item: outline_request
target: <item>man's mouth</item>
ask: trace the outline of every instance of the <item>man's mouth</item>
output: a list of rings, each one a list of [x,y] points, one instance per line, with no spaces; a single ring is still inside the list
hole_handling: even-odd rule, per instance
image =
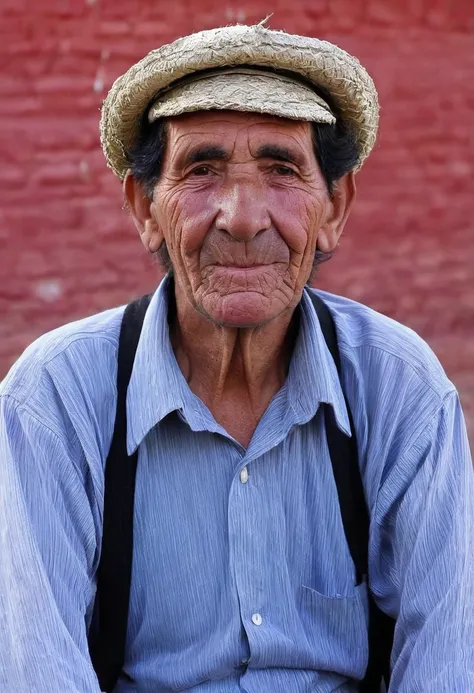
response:
[[[274,273],[280,263],[274,262],[265,263],[248,261],[241,261],[232,263],[218,263],[207,266],[203,272],[203,278],[209,278],[213,276],[215,280],[220,278],[228,280],[231,279],[238,281],[250,281],[254,278],[260,280],[263,275],[269,273]]]
[[[276,263],[265,263],[248,261],[248,262],[223,263],[221,264],[219,263],[215,265],[216,268],[233,269],[253,269],[269,267]]]

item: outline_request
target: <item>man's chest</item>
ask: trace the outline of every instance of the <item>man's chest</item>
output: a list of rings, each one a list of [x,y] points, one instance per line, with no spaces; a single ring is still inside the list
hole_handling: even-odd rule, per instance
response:
[[[321,418],[317,416],[310,423],[292,428],[283,439],[254,440],[247,452],[219,434],[192,431],[175,415],[151,432],[140,448],[136,489],[134,539],[134,569],[131,594],[131,638],[141,638],[139,633],[153,629],[156,647],[180,650],[191,643],[212,641],[216,636],[233,641],[232,650],[245,658],[246,647],[264,662],[271,652],[286,666],[324,667],[324,662],[313,661],[315,654],[302,633],[311,632],[317,621],[345,621],[351,632],[351,620],[356,630],[364,622],[363,591],[355,588],[354,568],[344,535],[335,484]],[[284,654],[288,639],[295,637],[294,647]],[[286,633],[281,640],[274,633]]]

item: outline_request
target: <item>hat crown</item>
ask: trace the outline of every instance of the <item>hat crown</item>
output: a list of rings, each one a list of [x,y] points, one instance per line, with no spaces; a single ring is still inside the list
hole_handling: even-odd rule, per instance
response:
[[[153,50],[114,82],[103,104],[100,129],[102,146],[109,166],[122,179],[129,167],[128,154],[139,133],[142,115],[156,94],[177,80],[198,71],[244,65],[250,65],[294,73],[327,92],[331,97],[342,119],[354,129],[359,145],[361,166],[375,143],[379,114],[377,92],[371,78],[356,58],[334,44],[315,38],[300,36],[269,29],[261,24],[251,26],[237,25],[206,30],[183,37]]]

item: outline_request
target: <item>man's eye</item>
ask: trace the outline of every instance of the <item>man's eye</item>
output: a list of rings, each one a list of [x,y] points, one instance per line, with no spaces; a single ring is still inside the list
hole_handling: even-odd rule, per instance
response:
[[[277,165],[274,170],[278,175],[283,176],[290,176],[295,175],[295,171],[291,168],[287,166],[281,165]]]
[[[201,176],[205,176],[209,174],[211,169],[207,166],[200,166],[191,170],[191,175]]]

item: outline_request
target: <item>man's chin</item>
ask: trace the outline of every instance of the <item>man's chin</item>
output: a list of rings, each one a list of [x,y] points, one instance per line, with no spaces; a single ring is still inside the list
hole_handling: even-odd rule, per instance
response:
[[[213,301],[211,305],[203,305],[203,312],[211,321],[220,326],[240,329],[260,327],[270,322],[278,316],[286,307],[275,301],[275,297],[266,296],[254,291],[238,291]]]

